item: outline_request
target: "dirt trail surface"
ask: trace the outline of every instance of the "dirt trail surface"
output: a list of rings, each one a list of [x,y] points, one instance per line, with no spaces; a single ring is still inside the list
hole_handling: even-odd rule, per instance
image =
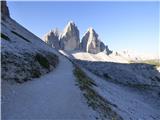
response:
[[[76,79],[73,74],[73,66],[71,62],[64,57],[60,55],[59,57],[60,61],[59,65],[57,66],[56,70],[45,75],[40,78],[21,84],[11,84],[3,80],[2,83],[2,119],[36,119],[64,119],[85,120],[94,119],[93,114],[92,116],[93,111],[87,106],[81,92],[76,84],[75,79]]]

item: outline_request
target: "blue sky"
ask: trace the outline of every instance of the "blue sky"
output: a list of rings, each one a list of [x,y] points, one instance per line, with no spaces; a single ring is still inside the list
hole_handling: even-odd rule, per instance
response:
[[[54,28],[58,28],[62,30],[66,26],[67,22],[71,20],[75,22],[80,31],[80,36],[82,36],[89,27],[93,27],[98,34],[100,38],[104,43],[108,45],[111,50],[117,50],[130,49],[141,53],[158,54],[159,44],[159,37],[158,39],[159,30],[158,32],[159,26],[158,22],[159,16],[159,2],[52,2],[54,1],[46,2],[35,2],[31,1],[25,2],[14,2],[9,1],[8,4],[11,16],[14,19],[35,34],[41,38],[45,33]]]

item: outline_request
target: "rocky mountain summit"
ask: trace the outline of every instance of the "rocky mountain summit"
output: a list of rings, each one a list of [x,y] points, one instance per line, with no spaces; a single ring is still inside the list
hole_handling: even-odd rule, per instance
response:
[[[68,51],[76,50],[79,49],[80,42],[79,35],[79,31],[77,27],[73,21],[70,21],[66,26],[63,31],[64,32],[60,32],[58,29],[52,30],[43,37],[44,41],[52,47],[57,48],[55,49],[60,49]]]
[[[80,43],[79,31],[77,27],[73,21],[70,21],[67,25],[62,33],[57,32],[54,30],[52,30],[43,37],[44,41],[52,47],[56,48],[57,49],[65,50],[66,51],[70,51],[77,50],[94,54],[105,51],[108,56],[113,51],[109,50],[108,46],[104,46],[106,45],[100,40],[98,35],[93,28],[89,28],[82,38],[81,42]]]
[[[90,53],[94,53],[95,54],[101,52],[105,50],[105,46],[104,43],[99,40],[98,35],[93,28],[89,28],[85,34],[82,38],[81,47],[83,51]]]
[[[60,46],[60,40],[59,36],[61,35],[60,31],[56,28],[57,29],[52,30],[44,36],[44,40],[48,45],[57,49],[58,49],[62,48]]]
[[[77,27],[73,21],[70,21],[65,28],[61,36],[60,41],[61,49],[68,51],[79,49],[80,40],[79,37],[79,31]]]

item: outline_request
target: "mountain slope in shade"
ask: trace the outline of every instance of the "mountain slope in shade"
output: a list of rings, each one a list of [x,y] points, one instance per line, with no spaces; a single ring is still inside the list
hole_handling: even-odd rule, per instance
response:
[[[103,77],[99,77],[96,75],[92,73],[87,70],[85,70],[85,73],[93,80],[94,80],[98,87],[95,88],[97,92],[111,103],[113,109],[120,115],[121,115],[124,120],[159,120],[160,118],[160,109],[159,111],[160,105],[160,98],[159,96],[160,88],[157,84],[157,87],[152,86],[148,87],[142,86],[138,86],[138,83],[135,87],[127,85],[123,85],[116,83],[111,82],[109,77],[107,77],[107,75],[106,73],[106,77],[105,81]],[[90,69],[97,67],[97,69],[99,72],[100,74],[101,70],[106,68],[105,63],[101,63],[105,65],[100,66],[99,64],[95,62],[94,64],[94,61],[92,66],[88,65],[89,64],[83,65],[88,67],[90,66]],[[145,77],[145,74],[143,74],[139,73],[142,75]],[[127,72],[122,75],[126,74],[127,76],[128,72]],[[112,69],[112,67],[110,64],[110,69]],[[119,76],[121,76],[122,72],[121,75],[119,72]],[[110,76],[109,72],[108,75],[108,76]],[[107,72],[107,68],[105,71]],[[120,66],[119,69],[121,69]],[[135,70],[138,71],[138,70],[139,69]]]
[[[58,57],[53,49],[52,49],[47,45],[39,38],[30,32],[11,18],[10,19],[8,8],[6,5],[6,2],[2,2],[3,10],[2,8],[1,14],[2,12],[1,31],[1,44],[2,48],[1,49],[2,77],[3,80],[22,82],[35,78],[39,77],[44,74],[49,72],[55,68],[57,66],[58,62]]]

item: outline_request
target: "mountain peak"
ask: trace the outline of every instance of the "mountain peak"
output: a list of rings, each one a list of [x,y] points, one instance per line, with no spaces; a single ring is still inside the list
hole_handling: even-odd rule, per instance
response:
[[[74,20],[73,22],[72,20],[68,22],[68,25],[75,25]]]
[[[58,28],[54,28],[56,29],[53,29],[48,33],[53,34],[54,34],[58,36],[62,35],[61,34],[61,32]]]
[[[64,30],[64,34],[62,36],[66,34],[68,31],[72,31],[72,29],[77,28],[74,22],[73,21],[69,21]]]
[[[84,35],[82,39],[81,46],[82,50],[84,50],[86,52],[93,53],[94,54],[104,51],[105,47],[104,43],[99,40],[98,35],[92,27],[91,27],[89,28],[88,28],[86,33]]]
[[[61,37],[60,44],[62,49],[66,50],[70,50],[68,51],[78,49],[79,47],[80,40],[79,39],[79,31],[77,27],[73,21],[69,21],[63,32],[62,36]]]
[[[93,27],[89,27],[88,30],[88,31],[92,32],[90,31],[94,31]]]
[[[90,33],[92,35],[97,35],[97,34],[94,29],[93,27],[90,27],[88,28],[86,33]]]

